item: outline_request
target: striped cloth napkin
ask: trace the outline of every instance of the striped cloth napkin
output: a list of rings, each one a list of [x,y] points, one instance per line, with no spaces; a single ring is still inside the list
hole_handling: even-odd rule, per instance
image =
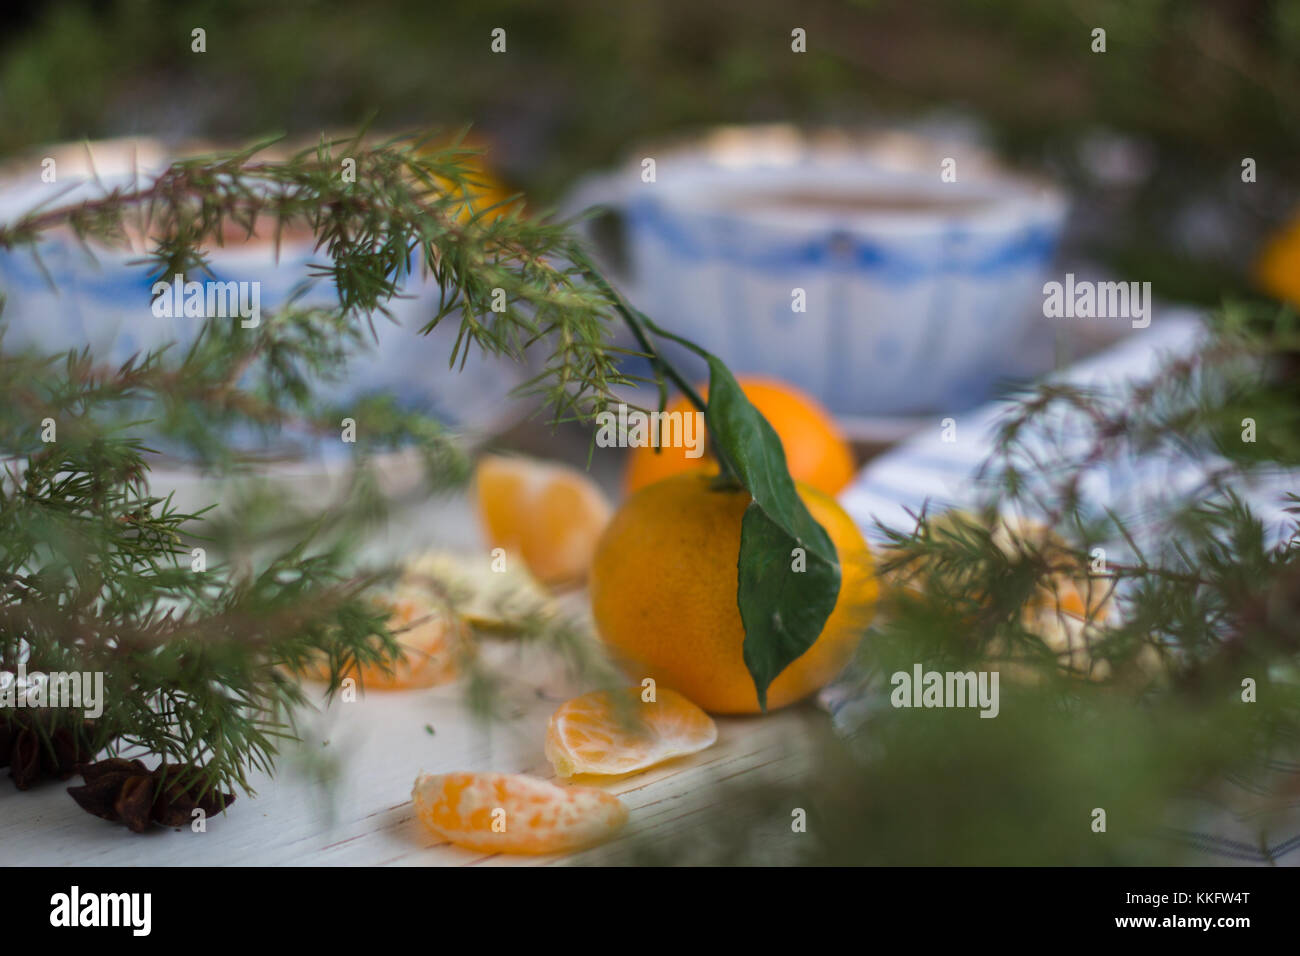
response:
[[[996,488],[997,474],[981,470],[992,454],[997,426],[1012,405],[999,400],[948,420],[937,414],[931,426],[868,463],[839,501],[875,546],[884,540],[878,524],[908,532],[915,526],[915,514],[978,506]],[[1269,802],[1270,796],[1289,791],[1300,804],[1300,765],[1275,760],[1258,779],[1226,781],[1242,798],[1196,808],[1197,830],[1170,830],[1166,835],[1210,857],[1244,863],[1300,863],[1300,806],[1295,806],[1280,826],[1274,813],[1265,827],[1261,814],[1246,808]],[[1217,462],[1172,452],[1114,462],[1086,475],[1080,486],[1084,512],[1112,508],[1126,518],[1140,547],[1160,530],[1142,520],[1200,486]],[[1194,312],[1165,310],[1148,328],[1133,332],[1117,345],[1054,376],[1050,380],[1091,388],[1105,401],[1123,402],[1131,387],[1150,377],[1170,360],[1193,353],[1207,333]],[[1300,490],[1300,473],[1280,469],[1236,490],[1262,519],[1274,543],[1292,532],[1296,518],[1286,512],[1285,492]],[[887,695],[865,692],[862,678],[851,670],[822,692],[820,699],[841,732],[850,733],[874,713],[889,707]],[[1088,434],[1076,412],[1062,411],[1044,422],[1044,428],[1025,439],[1026,447],[1042,462],[1062,461],[1087,448]],[[1126,542],[1106,543],[1112,561],[1132,558]]]

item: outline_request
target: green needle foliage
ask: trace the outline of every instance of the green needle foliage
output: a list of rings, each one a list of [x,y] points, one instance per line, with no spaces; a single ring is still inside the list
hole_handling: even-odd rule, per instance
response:
[[[756,621],[745,647],[760,702],[771,679],[813,642],[839,588],[833,555],[823,558],[826,536],[798,501],[777,436],[714,359],[712,411],[653,345],[652,335],[682,341],[630,307],[599,273],[563,223],[521,217],[518,200],[477,209],[471,150],[412,137],[371,145],[361,137],[319,143],[280,162],[258,158],[266,146],[176,162],[153,180],[114,187],[82,202],[46,205],[0,227],[0,249],[38,254],[43,236],[57,232],[74,234],[88,252],[148,242],[140,267],[159,279],[207,273],[211,250],[231,237],[313,235],[323,259],[283,307],[253,327],[208,320],[187,347],[164,346],[108,368],[88,350],[54,357],[0,350],[0,446],[9,457],[0,497],[0,669],[105,672],[105,710],[87,727],[77,711],[11,711],[0,731],[37,733],[54,773],[105,749],[201,767],[200,790],[249,790],[248,769],[270,770],[283,742],[294,738],[293,712],[306,701],[296,677],[322,659],[329,663],[331,694],[354,666],[394,666],[399,647],[371,593],[397,570],[359,573],[350,548],[386,511],[375,453],[410,447],[422,454],[429,491],[464,479],[465,457],[437,422],[375,395],[341,409],[321,402],[319,385],[345,379],[349,355],[365,344],[414,273],[431,277],[442,294],[423,332],[446,320],[460,323],[448,366],[455,371],[473,350],[523,363],[527,351],[542,370],[522,388],[550,408],[553,422],[590,420],[616,402],[621,352],[610,344],[612,321],[625,323],[653,368],[662,406],[671,380],[709,414],[711,431],[734,473],[728,487],[752,492],[763,532],[742,535],[740,606]],[[183,512],[149,490],[153,441],[217,474],[248,472],[251,458],[232,445],[232,435],[248,428],[270,440],[286,432],[337,438],[341,416],[355,419],[358,440],[346,493],[324,507],[310,507],[270,488],[228,499],[217,514]],[[587,659],[575,622],[549,615],[519,621],[520,644],[543,644],[567,658],[578,676],[609,683],[608,667]],[[492,698],[499,681],[471,653],[464,663],[469,702],[483,715],[499,712]],[[816,548],[824,574],[784,575],[794,547]],[[306,305],[310,285],[325,279],[338,294],[332,305]],[[200,541],[225,558],[209,565]],[[89,737],[69,754],[68,735]]]
[[[1233,817],[1263,858],[1293,831],[1300,794],[1300,499],[1292,483],[1300,458],[1296,386],[1296,316],[1277,307],[1232,305],[1218,313],[1212,335],[1194,355],[1167,360],[1154,376],[1126,391],[1101,391],[1060,384],[1038,386],[1016,397],[996,434],[995,452],[982,470],[983,501],[969,511],[918,515],[915,528],[889,530],[878,569],[887,585],[879,617],[861,645],[844,738],[815,736],[799,758],[808,770],[793,782],[728,792],[685,839],[642,848],[647,861],[733,863],[1112,865],[1203,862],[1178,835],[1212,830]],[[998,671],[1001,707],[995,719],[981,719],[974,708],[893,708],[891,676],[919,665],[927,672]],[[1171,475],[1197,464],[1199,481],[1179,493],[1112,500],[1083,493],[1088,476],[1135,463],[1169,465]],[[1072,588],[1108,609],[1085,623],[1056,609]],[[1272,481],[1275,513],[1260,513],[1270,495],[1248,491],[1260,479]],[[807,812],[806,832],[791,833],[794,809]],[[1254,420],[1256,441],[1243,441],[1243,417]],[[1092,828],[1097,808],[1106,810],[1106,832]],[[1000,517],[1017,513],[1038,522],[1013,524]],[[1096,546],[1107,549],[1104,570],[1097,563]]]
[[[204,788],[247,790],[249,768],[270,769],[284,741],[294,736],[292,713],[305,699],[294,673],[324,657],[338,675],[355,664],[392,666],[398,648],[370,591],[388,578],[384,571],[358,573],[344,531],[363,529],[383,514],[374,454],[412,446],[424,458],[428,490],[459,482],[467,473],[465,456],[438,422],[374,395],[341,410],[321,402],[319,385],[344,378],[349,353],[363,346],[415,269],[432,275],[443,294],[429,327],[455,315],[461,334],[449,362],[454,368],[473,349],[522,361],[525,349],[542,352],[543,373],[528,386],[552,404],[556,418],[588,415],[608,401],[618,378],[615,352],[607,345],[608,301],[573,263],[573,243],[563,226],[522,219],[516,209],[475,209],[470,150],[414,138],[369,145],[359,138],[323,143],[278,162],[258,158],[264,147],[176,162],[155,180],[107,189],[88,201],[46,205],[0,227],[0,248],[37,256],[46,234],[71,232],[91,251],[147,238],[148,253],[139,265],[157,277],[205,273],[212,248],[235,236],[312,232],[324,257],[309,281],[329,280],[338,293],[334,306],[304,305],[301,293],[254,328],[209,319],[188,346],[157,348],[111,368],[87,350],[55,356],[0,350],[0,445],[6,456],[0,510],[0,669],[105,673],[104,712],[86,731],[80,710],[7,711],[8,731],[35,730],[55,767],[58,730],[91,734],[81,758],[105,749],[203,766]],[[149,490],[153,442],[218,474],[247,472],[249,457],[231,447],[232,430],[335,436],[344,413],[359,422],[351,482],[342,498],[322,508],[293,507],[271,490],[226,503],[215,523],[208,511],[185,512]],[[572,626],[529,623],[528,633],[572,646]],[[196,560],[196,546],[214,547],[212,563]],[[496,289],[506,290],[506,307],[491,308]],[[52,442],[42,432],[47,421],[57,428]]]

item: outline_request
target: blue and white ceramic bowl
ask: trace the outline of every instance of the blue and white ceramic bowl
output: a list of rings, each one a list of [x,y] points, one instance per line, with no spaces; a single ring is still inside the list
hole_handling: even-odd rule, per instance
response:
[[[103,362],[117,364],[144,350],[175,342],[181,347],[192,340],[202,322],[218,319],[155,316],[150,269],[138,263],[144,250],[93,249],[93,256],[69,233],[49,233],[39,244],[36,257],[27,249],[0,251],[0,289],[6,297],[4,319],[6,349],[32,347],[47,353],[87,347]],[[377,391],[394,395],[404,406],[431,413],[471,434],[490,431],[511,417],[510,391],[527,378],[527,370],[473,353],[462,373],[448,368],[458,323],[453,315],[427,336],[417,331],[435,311],[438,291],[433,282],[416,276],[390,305],[396,324],[379,315],[374,320],[379,339],[350,356],[344,381],[319,384],[323,399],[343,407],[360,396]],[[53,184],[42,181],[42,156],[7,166],[0,182],[0,221],[8,222],[41,203],[68,203],[101,195],[104,189],[142,180],[165,167],[170,157],[153,141],[136,139],[48,149],[57,176]],[[270,237],[211,249],[212,280],[260,282],[260,307],[265,315],[283,304],[326,254],[315,251],[313,238],[303,235],[283,240],[277,260]],[[303,302],[325,304],[336,300],[332,283],[322,280],[313,286]],[[328,450],[299,442],[293,447],[311,456]]]
[[[1041,283],[1061,231],[1066,209],[1062,196],[1046,185],[1006,173],[972,150],[898,136],[826,142],[777,128],[723,130],[694,146],[636,157],[624,168],[583,182],[570,199],[570,210],[605,204],[623,217],[624,287],[632,302],[660,323],[722,357],[735,372],[775,376],[800,386],[842,416],[895,416],[968,407],[984,398],[997,380],[1016,366],[1015,352],[1034,322],[1042,323]],[[648,181],[646,159],[654,159],[653,181]],[[944,181],[944,169],[955,170],[956,181]],[[801,289],[805,311],[795,311]]]

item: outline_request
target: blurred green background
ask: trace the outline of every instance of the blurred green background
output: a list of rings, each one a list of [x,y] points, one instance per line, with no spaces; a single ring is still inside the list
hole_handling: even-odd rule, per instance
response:
[[[202,136],[241,143],[274,131],[304,136],[353,127],[373,112],[380,130],[469,123],[492,145],[491,163],[541,206],[556,202],[579,174],[617,161],[641,142],[725,122],[777,121],[858,126],[898,124],[966,131],[1018,163],[1055,175],[1073,188],[1078,203],[1066,249],[1154,283],[1166,297],[1209,303],[1248,289],[1248,268],[1262,240],[1297,206],[1296,158],[1300,151],[1300,4],[1289,0],[810,0],[796,5],[765,0],[662,0],[653,4],[613,4],[595,0],[305,1],[283,3],[132,0],[18,2],[0,41],[0,156],[54,141],[145,133],[168,139]],[[1246,155],[1258,162],[1258,183],[1243,190],[1239,166]],[[507,29],[507,53],[490,53],[490,31]],[[808,53],[790,52],[792,28],[807,30]],[[207,30],[207,53],[191,53],[190,30]],[[1106,53],[1091,52],[1091,30],[1107,30]]]

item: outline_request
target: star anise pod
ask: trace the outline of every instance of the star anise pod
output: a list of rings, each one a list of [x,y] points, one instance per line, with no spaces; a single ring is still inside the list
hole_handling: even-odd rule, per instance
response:
[[[142,833],[155,822],[165,826],[180,826],[190,822],[196,808],[208,816],[221,812],[234,801],[235,796],[210,789],[204,792],[199,777],[200,769],[188,764],[163,764],[151,771],[139,760],[110,758],[78,768],[86,784],[68,788],[68,792],[84,810],[109,821],[122,823],[135,832]]]
[[[73,774],[78,766],[93,754],[91,739],[92,724],[88,721],[76,727],[60,727],[42,734],[37,722],[46,719],[37,712],[24,722],[14,717],[0,716],[0,767],[8,767],[17,789],[26,790],[45,777],[66,779]]]

